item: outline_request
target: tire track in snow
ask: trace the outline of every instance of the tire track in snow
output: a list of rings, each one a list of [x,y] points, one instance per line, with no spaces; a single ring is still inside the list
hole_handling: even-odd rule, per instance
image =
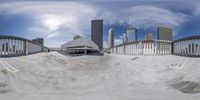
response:
[[[7,69],[7,71],[11,72],[12,73],[18,72],[19,70],[14,67],[2,59],[0,57],[0,62],[3,67]]]

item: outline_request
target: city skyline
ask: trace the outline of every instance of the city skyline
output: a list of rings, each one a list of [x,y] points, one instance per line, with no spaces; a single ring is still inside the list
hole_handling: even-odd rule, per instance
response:
[[[60,2],[48,1],[23,1],[19,2],[15,1],[9,2],[4,1],[3,3],[1,0],[0,9],[0,35],[14,35],[30,39],[34,38],[41,37],[45,39],[45,45],[49,47],[59,47],[63,43],[72,39],[74,35],[78,34],[84,37],[90,37],[91,33],[91,20],[100,19],[104,19],[104,48],[107,48],[108,31],[111,26],[115,32],[115,43],[122,42],[121,36],[126,30],[129,26],[137,28],[138,32],[138,40],[143,40],[146,33],[153,32],[153,38],[156,39],[157,29],[158,26],[165,26],[173,29],[173,34],[174,40],[184,37],[188,36],[199,35],[200,30],[199,25],[200,20],[198,18],[200,15],[200,2],[196,1],[189,3],[185,1],[153,1],[149,2],[141,1],[128,1],[124,2],[116,1],[102,1],[104,2],[96,1],[92,2],[90,1],[84,2],[58,1]],[[177,6],[177,3],[188,6]]]

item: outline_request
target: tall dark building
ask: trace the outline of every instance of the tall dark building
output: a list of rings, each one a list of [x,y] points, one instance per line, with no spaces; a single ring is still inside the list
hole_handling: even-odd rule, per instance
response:
[[[172,41],[173,37],[172,39],[172,29],[165,27],[158,27],[158,31],[157,29],[158,33],[158,40],[163,40]]]
[[[103,20],[92,20],[91,25],[92,23],[91,28],[91,40],[99,46],[99,49],[103,49]]]
[[[31,41],[37,44],[40,44],[42,47],[44,44],[44,39],[42,38],[37,38],[35,39],[34,39]]]

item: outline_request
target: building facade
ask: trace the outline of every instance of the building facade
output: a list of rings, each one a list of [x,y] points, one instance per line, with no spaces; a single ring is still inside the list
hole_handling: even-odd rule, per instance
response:
[[[76,39],[63,44],[62,46],[61,44],[61,52],[66,55],[73,55],[75,56],[80,55],[84,55],[93,54],[91,55],[95,54],[99,54],[99,50],[98,45],[97,45],[92,41],[90,39],[84,38],[78,38],[80,39]]]
[[[103,49],[103,20],[92,20],[91,25],[92,23],[91,28],[91,40],[98,45],[99,49]]]
[[[173,41],[172,30],[172,29],[165,27],[158,27],[157,32],[157,40],[168,41]]]
[[[171,43],[165,42],[161,42],[163,43],[156,41],[136,41],[134,42],[121,44],[116,46],[113,49],[112,47],[112,51],[111,49],[112,53],[117,54],[123,54],[138,55],[167,55],[172,53],[171,50]],[[158,48],[158,45],[160,45],[160,48]]]
[[[199,57],[200,57],[200,36],[189,36],[191,37],[187,37],[183,38],[173,41],[173,54],[183,56]]]
[[[26,55],[30,54],[37,53],[45,51],[48,51],[48,48],[41,45],[35,43],[31,41],[20,37],[12,36],[1,35],[0,38],[0,57],[4,57],[19,56]]]
[[[111,27],[109,30],[108,37],[108,48],[113,48],[114,46],[114,31]]]
[[[40,45],[44,46],[44,39],[42,38],[37,38],[35,39],[34,39],[31,41],[37,44],[41,44]]]
[[[126,31],[127,37],[127,42],[132,42],[137,41],[137,30],[134,28],[129,27],[129,29],[128,27]]]

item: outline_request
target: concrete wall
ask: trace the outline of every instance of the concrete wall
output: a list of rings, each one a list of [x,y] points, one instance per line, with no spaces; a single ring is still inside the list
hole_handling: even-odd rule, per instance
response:
[[[111,53],[120,54],[138,55],[167,55],[172,53],[171,50],[171,43],[167,42],[134,42],[136,43],[131,43],[118,46],[117,46],[113,48],[110,49]]]
[[[196,39],[189,39],[185,40],[177,41],[173,43],[173,53],[177,55],[184,56],[199,57],[200,57],[200,37],[198,40],[198,38]]]
[[[0,57],[6,57],[19,56],[31,54],[40,52],[44,52],[42,51],[47,52],[48,50],[49,49],[41,45],[36,44],[29,40],[22,38],[13,36],[9,36],[1,35],[0,38]]]
[[[26,48],[27,52],[28,50],[28,54],[39,53],[37,52],[42,52],[43,48],[42,46],[32,43],[28,42],[26,42],[27,47]]]

